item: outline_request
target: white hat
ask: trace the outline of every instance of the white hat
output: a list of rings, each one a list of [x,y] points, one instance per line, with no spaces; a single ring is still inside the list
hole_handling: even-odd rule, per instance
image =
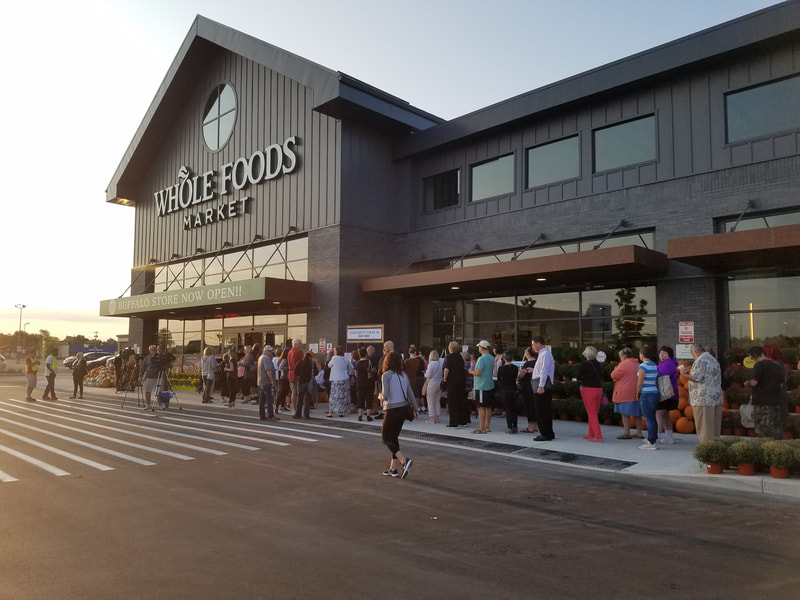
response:
[[[481,340],[477,345],[478,347],[482,347],[486,349],[487,349],[491,348],[491,344],[486,340]]]

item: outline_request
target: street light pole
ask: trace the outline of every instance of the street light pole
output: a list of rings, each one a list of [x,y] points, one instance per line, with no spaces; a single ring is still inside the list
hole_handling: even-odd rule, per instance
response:
[[[22,304],[16,304],[15,308],[19,309],[20,314],[19,315],[18,343],[17,360],[18,363],[21,362],[22,348],[22,312],[26,305]]]

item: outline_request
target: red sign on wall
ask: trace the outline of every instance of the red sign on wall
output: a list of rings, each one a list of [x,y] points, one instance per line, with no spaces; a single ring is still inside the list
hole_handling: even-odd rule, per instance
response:
[[[694,343],[694,322],[679,322],[679,343]]]

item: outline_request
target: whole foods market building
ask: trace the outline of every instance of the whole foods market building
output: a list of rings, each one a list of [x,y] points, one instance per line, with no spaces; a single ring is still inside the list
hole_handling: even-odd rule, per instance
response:
[[[775,6],[447,122],[375,88],[202,17],[196,19],[107,189],[107,201],[135,207],[135,242],[130,294],[101,303],[100,314],[129,316],[131,344],[166,343],[187,367],[204,347],[300,338],[314,347],[321,341],[345,344],[348,325],[381,324],[385,339],[442,349],[452,339],[472,345],[482,338],[524,347],[538,333],[556,347],[615,346],[652,341],[676,346],[680,323],[692,323],[695,339],[721,349],[770,342],[786,348],[800,341],[800,81],[800,1]]]

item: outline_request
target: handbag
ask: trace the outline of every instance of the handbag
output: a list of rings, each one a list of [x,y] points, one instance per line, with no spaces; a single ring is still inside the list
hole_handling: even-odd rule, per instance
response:
[[[401,385],[401,390],[406,401],[406,415],[405,419],[409,421],[414,421],[416,412],[416,408],[412,405],[405,393],[405,388],[402,384],[402,382],[399,377],[399,375],[397,375],[399,381]]]
[[[675,392],[669,375],[658,375],[657,378],[657,385],[659,392],[660,396],[660,400],[663,401],[673,398],[675,394]]]
[[[743,427],[748,428],[755,428],[754,411],[754,405],[751,403],[752,399],[748,403],[740,406],[739,411],[740,420]]]

